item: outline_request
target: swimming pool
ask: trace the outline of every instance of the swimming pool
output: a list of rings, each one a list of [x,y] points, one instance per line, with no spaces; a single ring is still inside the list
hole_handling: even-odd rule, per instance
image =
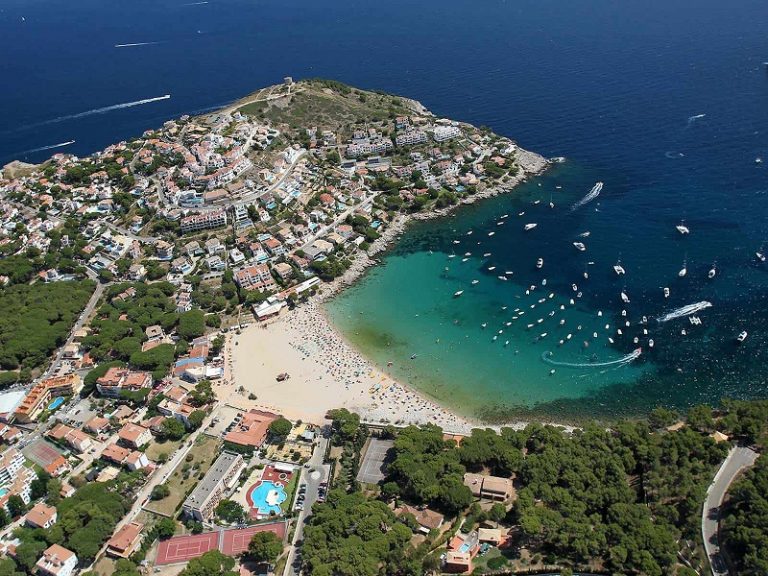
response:
[[[2,497],[6,495],[8,491],[6,488],[0,488],[0,497]]]
[[[256,510],[259,515],[269,515],[270,513],[279,514],[281,511],[280,504],[286,500],[287,496],[284,487],[280,484],[269,481],[261,481],[250,488],[248,495],[248,500],[252,508]]]
[[[54,410],[60,406],[65,402],[65,398],[63,397],[56,397],[48,406],[48,410],[50,411]]]

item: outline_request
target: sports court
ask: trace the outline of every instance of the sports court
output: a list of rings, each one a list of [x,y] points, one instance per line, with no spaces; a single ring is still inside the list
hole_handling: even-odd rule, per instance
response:
[[[248,545],[254,534],[265,531],[273,531],[279,538],[283,539],[285,535],[285,522],[274,523],[258,525],[242,529],[232,529],[223,531],[223,537],[220,550],[223,554],[230,556],[235,556],[240,554],[247,550]]]
[[[385,478],[385,460],[388,452],[394,445],[394,440],[383,440],[371,438],[359,469],[357,476],[357,480],[362,483],[372,484],[376,484]]]
[[[156,564],[161,565],[185,562],[202,555],[207,552],[218,548],[219,538],[219,532],[210,532],[205,534],[177,536],[166,540],[160,541],[158,549]]]
[[[247,550],[250,541],[255,533],[265,531],[273,531],[279,538],[284,539],[286,532],[285,522],[274,522],[241,529],[230,529],[194,535],[177,536],[160,542],[158,548],[158,552],[155,564],[159,566],[168,564],[185,563],[210,551],[216,549],[229,556],[236,556]]]
[[[22,453],[36,464],[45,469],[63,455],[59,450],[50,443],[42,439],[38,439],[22,449]]]

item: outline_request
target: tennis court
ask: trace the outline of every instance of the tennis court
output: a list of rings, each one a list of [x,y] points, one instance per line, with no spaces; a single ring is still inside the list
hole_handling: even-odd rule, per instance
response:
[[[219,538],[219,532],[210,532],[205,534],[178,536],[160,542],[156,562],[157,565],[171,564],[185,562],[202,555],[205,553],[218,548]]]
[[[228,556],[236,556],[246,551],[254,533],[265,531],[273,531],[282,541],[285,537],[286,531],[286,522],[274,522],[249,527],[242,529],[230,529],[204,533],[197,535],[189,535],[177,536],[160,542],[155,563],[157,566],[170,564],[183,563],[216,549]]]
[[[46,468],[62,456],[62,453],[52,444],[42,439],[38,439],[22,449],[24,456],[31,460],[42,468]]]
[[[394,440],[383,440],[371,438],[362,460],[357,476],[357,480],[362,483],[373,484],[378,484],[385,476],[385,460],[388,452],[394,445]]]

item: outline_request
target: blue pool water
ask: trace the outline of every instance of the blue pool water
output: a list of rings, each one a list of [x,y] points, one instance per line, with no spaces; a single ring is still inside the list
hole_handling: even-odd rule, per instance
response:
[[[279,514],[281,510],[279,505],[286,500],[287,496],[283,486],[278,485],[270,481],[263,481],[252,488],[250,495],[250,499],[254,508],[262,515],[268,515],[271,513]],[[271,505],[267,503],[267,496],[272,491],[277,491],[277,505]]]
[[[7,495],[8,490],[5,488],[0,488],[0,497],[3,497],[6,493]]]
[[[50,411],[54,410],[60,406],[65,402],[65,398],[61,397],[57,397],[49,404],[48,409]]]

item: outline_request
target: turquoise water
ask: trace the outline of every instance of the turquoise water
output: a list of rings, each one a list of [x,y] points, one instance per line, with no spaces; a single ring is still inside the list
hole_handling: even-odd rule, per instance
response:
[[[414,224],[374,270],[327,305],[331,319],[349,340],[381,368],[458,411],[495,420],[517,415],[539,415],[563,419],[636,414],[658,404],[681,407],[703,401],[715,402],[724,396],[751,396],[766,392],[759,364],[764,355],[762,330],[755,330],[743,347],[735,346],[734,339],[742,327],[764,326],[765,270],[756,264],[742,229],[723,227],[712,228],[690,220],[691,234],[685,237],[676,232],[675,209],[660,205],[649,218],[628,218],[623,185],[607,175],[603,192],[595,201],[575,211],[570,208],[591,189],[600,174],[567,162],[508,195],[461,208],[448,218]],[[714,306],[698,314],[703,324],[694,327],[686,317],[661,324],[656,319],[674,309],[703,300],[711,301]],[[639,347],[643,352],[634,362],[619,362]],[[620,259],[627,273],[617,277],[612,267]],[[682,279],[677,274],[687,258],[688,274]],[[572,244],[581,240],[588,248],[581,253]],[[718,271],[714,279],[707,278],[714,261]],[[526,233],[523,226],[532,221],[539,225]],[[670,287],[670,298],[664,298],[661,286]],[[545,259],[543,269],[535,268],[538,257]],[[621,293],[626,292],[631,302],[623,303]]]
[[[65,402],[65,398],[63,397],[57,397],[49,404],[48,408],[49,412],[54,410],[60,406]]]
[[[8,493],[8,490],[5,488],[0,488],[0,497],[1,497]]]
[[[287,495],[283,487],[270,481],[262,481],[250,491],[250,499],[254,508],[262,515],[268,515],[271,513],[278,514],[282,511],[279,505],[286,500]],[[267,494],[273,490],[278,492],[277,505],[271,505],[267,503]]]

